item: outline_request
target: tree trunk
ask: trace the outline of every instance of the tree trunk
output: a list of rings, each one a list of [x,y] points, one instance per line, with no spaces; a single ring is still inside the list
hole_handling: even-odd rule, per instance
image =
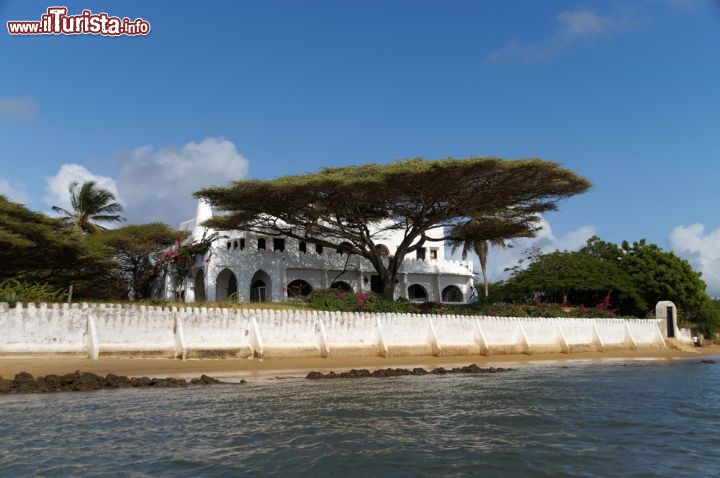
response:
[[[394,279],[390,280],[383,281],[383,290],[381,295],[384,300],[394,301],[395,283]]]
[[[486,262],[482,262],[481,265],[481,269],[483,278],[484,292],[484,297],[488,299],[489,293],[489,282],[487,274],[487,266]]]
[[[480,261],[482,274],[483,278],[484,292],[484,296],[486,299],[489,295],[489,282],[487,272],[487,262],[489,250],[489,246],[488,241],[481,241],[480,243],[476,243],[474,247],[478,256]]]
[[[565,291],[563,291],[562,294],[563,299],[561,305],[567,305],[568,303],[568,293]]]

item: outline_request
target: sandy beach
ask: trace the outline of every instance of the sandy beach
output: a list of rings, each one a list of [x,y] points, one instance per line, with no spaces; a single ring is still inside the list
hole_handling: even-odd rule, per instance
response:
[[[613,361],[698,359],[710,356],[720,356],[720,346],[709,346],[688,352],[672,349],[654,349],[630,351],[589,352],[566,354],[557,353],[529,355],[517,354],[484,356],[480,355],[446,356],[354,357],[285,359],[225,359],[179,360],[159,358],[118,358],[102,357],[97,360],[79,357],[54,357],[0,358],[0,377],[11,378],[18,372],[28,372],[36,376],[50,374],[63,374],[77,370],[99,374],[113,373],[119,375],[134,376],[190,378],[205,374],[218,378],[270,378],[280,376],[303,376],[310,371],[341,371],[356,368],[375,369],[393,367],[411,368],[420,367],[428,368],[462,366],[474,363],[483,366],[520,366],[532,363],[592,362]]]

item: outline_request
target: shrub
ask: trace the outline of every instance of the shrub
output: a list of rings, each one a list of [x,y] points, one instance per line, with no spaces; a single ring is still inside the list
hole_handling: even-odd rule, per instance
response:
[[[394,301],[383,300],[377,293],[363,293],[345,292],[333,289],[315,290],[307,296],[306,301],[309,308],[317,310],[357,312],[386,312],[424,314],[457,315],[470,315],[504,317],[562,317],[585,318],[612,318],[617,316],[611,309],[599,307],[589,308],[582,307],[569,308],[556,304],[484,304],[480,303],[472,304],[442,304],[430,302],[420,304],[402,300]]]
[[[34,284],[26,282],[21,282],[14,279],[8,279],[0,284],[0,302],[6,302],[13,307],[19,302],[52,302],[61,301],[66,298],[66,293],[53,288],[47,284]]]
[[[311,309],[333,311],[362,312],[387,312],[410,313],[418,313],[418,305],[407,302],[399,302],[383,300],[378,294],[371,292],[360,293],[346,292],[334,289],[325,289],[311,292],[306,299],[307,304]]]

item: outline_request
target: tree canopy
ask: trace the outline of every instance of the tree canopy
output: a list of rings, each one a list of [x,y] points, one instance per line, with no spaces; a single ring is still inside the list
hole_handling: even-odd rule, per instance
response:
[[[491,238],[501,237],[508,221],[520,222],[535,220],[538,214],[556,209],[558,201],[586,191],[590,186],[590,181],[555,163],[538,159],[508,160],[493,158],[444,159],[432,161],[417,158],[381,164],[325,168],[315,173],[282,177],[270,180],[239,180],[226,187],[207,188],[196,193],[196,197],[206,199],[223,213],[208,221],[207,226],[227,230],[237,229],[266,234],[284,235],[323,246],[336,247],[341,243],[350,243],[350,252],[369,259],[382,281],[384,298],[392,298],[397,274],[405,256],[430,242],[448,239],[446,235],[432,236],[434,230],[455,226],[480,218],[505,218],[488,226],[487,235]],[[377,247],[376,238],[386,231],[401,231],[404,238],[386,262]]]
[[[58,219],[49,217],[44,214],[31,211],[22,205],[7,200],[4,196],[0,196],[0,272],[0,281],[11,278],[33,282],[49,284],[66,289],[71,284],[93,281],[99,272],[105,270],[108,265],[107,258],[101,249],[83,242],[81,232]]]
[[[143,299],[151,296],[153,286],[162,275],[166,266],[158,260],[162,252],[177,241],[183,238],[184,234],[164,224],[158,223],[132,225],[105,231],[89,236],[88,241],[98,243],[108,248],[116,262],[118,270],[126,286],[125,298],[129,296],[134,299]]]
[[[52,206],[54,211],[64,214],[64,220],[73,225],[85,233],[92,233],[106,229],[99,223],[112,222],[119,222],[124,220],[118,213],[122,212],[123,208],[116,200],[115,196],[109,191],[98,187],[95,181],[86,181],[81,185],[74,181],[68,185],[72,212],[57,206]]]
[[[540,292],[548,298],[558,294],[564,301],[587,305],[596,305],[605,294],[611,294],[612,304],[626,314],[642,315],[653,312],[656,302],[668,299],[676,304],[685,317],[708,330],[719,325],[718,314],[706,293],[706,285],[698,272],[694,271],[688,262],[654,244],[649,244],[642,240],[631,244],[626,241],[619,245],[604,241],[597,237],[591,237],[583,248],[575,252],[559,251],[544,254],[536,253],[529,255],[527,268],[519,266],[511,269],[512,274],[506,286],[506,292],[522,292],[527,296]]]
[[[639,292],[636,284],[631,277],[619,264],[599,258],[582,251],[559,251],[543,254],[533,250],[526,259],[529,263],[526,268],[516,267],[512,269],[512,274],[509,284],[511,290],[523,291],[527,294],[541,293],[545,300],[550,299],[567,305],[571,302],[594,306],[610,293],[615,306],[622,305],[624,312],[642,313],[647,310],[648,304]]]

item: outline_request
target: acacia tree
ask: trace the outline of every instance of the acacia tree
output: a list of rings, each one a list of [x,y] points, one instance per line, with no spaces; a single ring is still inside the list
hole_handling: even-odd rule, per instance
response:
[[[350,252],[368,260],[378,273],[384,299],[393,300],[397,274],[405,256],[430,242],[443,241],[450,238],[443,233],[434,237],[433,232],[468,222],[473,218],[506,218],[494,224],[499,229],[510,221],[521,222],[535,219],[538,214],[556,209],[559,200],[584,192],[590,187],[589,181],[556,163],[536,159],[512,160],[489,158],[447,159],[431,161],[418,158],[382,164],[327,168],[318,172],[269,180],[239,180],[226,187],[214,187],[201,190],[194,195],[206,200],[225,213],[208,220],[205,225],[218,229],[236,229],[271,235],[282,235],[323,246],[335,248],[342,243],[347,243]],[[375,240],[390,231],[402,232],[402,240],[386,259]],[[501,237],[497,232],[487,231],[491,237]]]
[[[106,280],[112,264],[103,248],[86,242],[79,230],[68,225],[62,220],[29,210],[25,206],[10,201],[0,194],[0,274],[0,282],[10,278],[35,284],[46,284],[66,290],[72,283],[78,291],[92,286],[95,290],[106,287]]]
[[[109,248],[117,264],[117,268],[127,287],[128,293],[124,296],[137,300],[150,297],[153,285],[162,275],[166,269],[163,262],[159,260],[161,253],[180,239],[184,237],[183,233],[161,223],[149,223],[151,224],[131,225],[116,229],[104,231],[87,237],[89,242],[97,242]]]

